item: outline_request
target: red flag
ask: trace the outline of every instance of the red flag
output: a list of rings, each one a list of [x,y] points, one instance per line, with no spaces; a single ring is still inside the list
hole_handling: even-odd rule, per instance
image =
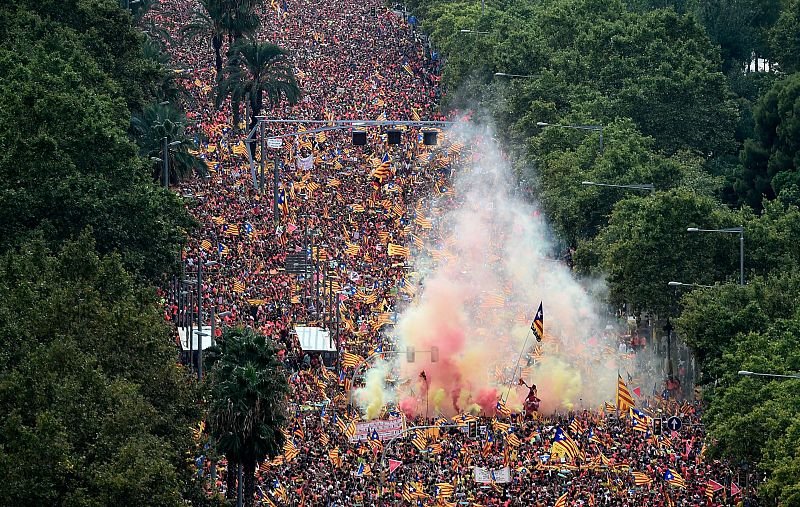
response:
[[[641,397],[641,388],[639,387],[637,387],[633,389],[633,393],[638,397]]]
[[[402,462],[398,460],[389,459],[389,470],[391,474],[393,472],[402,465]]]
[[[733,482],[731,482],[731,496],[735,496],[741,492],[741,489]]]

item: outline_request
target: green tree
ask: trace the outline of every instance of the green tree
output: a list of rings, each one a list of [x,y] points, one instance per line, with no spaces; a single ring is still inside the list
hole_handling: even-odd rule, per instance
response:
[[[189,151],[198,149],[194,143],[187,134],[184,127],[185,115],[178,109],[168,104],[155,103],[146,107],[141,115],[134,116],[131,122],[137,143],[140,147],[140,154],[153,162],[153,174],[156,179],[163,179],[164,138],[170,143],[179,143],[168,150],[170,174],[169,180],[175,182],[195,174],[204,175],[207,170],[205,163]],[[152,159],[161,158],[162,161]]]
[[[190,429],[199,422],[198,391],[183,369],[176,367],[177,351],[152,292],[137,287],[117,256],[99,257],[88,233],[75,242],[68,242],[57,255],[51,254],[40,240],[23,244],[18,251],[4,253],[0,259],[0,410],[5,415],[0,423],[0,467],[3,502],[12,505],[143,505],[178,506],[187,498],[199,498],[185,454],[194,447]]]
[[[287,401],[290,390],[282,364],[278,360],[275,345],[268,338],[249,329],[229,328],[223,334],[216,349],[210,351],[210,357],[218,358],[210,365],[210,402],[208,410],[209,427],[218,451],[227,457],[229,473],[233,473],[235,465],[242,465],[244,480],[243,492],[245,505],[251,507],[254,502],[255,487],[254,478],[257,462],[281,454],[285,438],[281,430],[287,423]],[[227,492],[231,498],[236,493],[232,489]]]
[[[177,196],[159,189],[153,183],[149,163],[138,156],[136,144],[129,138],[130,114],[124,93],[134,83],[120,84],[127,79],[125,72],[117,78],[109,72],[124,64],[98,60],[93,55],[95,48],[86,46],[100,44],[103,38],[90,41],[76,30],[15,5],[14,16],[7,16],[6,7],[0,8],[0,33],[7,42],[0,50],[0,141],[3,148],[0,157],[0,253],[39,233],[54,247],[90,226],[100,253],[119,252],[127,268],[139,276],[155,282],[174,266],[177,253],[192,223]],[[119,16],[119,7],[112,3],[108,16]],[[140,39],[134,36],[131,40],[137,51],[141,51]],[[53,6],[45,0],[37,7]],[[108,27],[108,22],[98,21],[98,25]],[[98,13],[86,13],[92,18]]]
[[[743,169],[734,186],[744,202],[756,209],[761,209],[762,199],[773,199],[784,191],[788,199],[800,193],[800,177],[798,171],[800,164],[800,123],[797,119],[800,115],[800,74],[793,74],[782,80],[775,82],[771,89],[759,100],[754,112],[756,137],[745,141],[741,156]]]
[[[588,273],[606,274],[609,287],[609,296],[612,302],[619,304],[626,302],[633,313],[651,311],[661,318],[677,314],[677,296],[667,283],[671,281],[707,284],[733,279],[738,272],[738,250],[735,242],[726,243],[714,234],[691,234],[686,232],[687,227],[696,226],[711,228],[735,225],[739,220],[731,211],[722,207],[711,197],[696,194],[684,187],[664,192],[656,192],[652,196],[626,199],[618,202],[614,207],[607,226],[593,239],[579,243],[575,258],[579,270]]]
[[[796,0],[790,0],[781,12],[777,21],[771,30],[770,35],[771,50],[782,71],[791,73],[800,71],[800,1]]]
[[[226,12],[225,7],[225,0],[200,0],[201,10],[194,11],[192,18],[182,29],[182,35],[189,40],[201,37],[208,37],[215,56],[215,67],[217,75],[221,75],[223,70],[223,60],[221,52],[225,30],[224,17]]]
[[[591,186],[583,186],[580,182],[587,181],[621,185],[640,184],[653,184],[659,191],[681,186],[687,186],[709,194],[720,184],[702,172],[702,160],[689,156],[666,157],[654,151],[654,140],[641,135],[630,120],[619,120],[604,128],[604,151],[599,151],[599,136],[575,131],[566,139],[582,139],[576,149],[563,147],[565,133],[555,129],[545,129],[535,142],[535,150],[542,154],[538,166],[538,196],[548,217],[568,244],[576,246],[578,241],[591,239],[605,226],[615,202],[628,197],[649,195],[647,191]]]
[[[217,104],[221,103],[225,98],[230,97],[235,104],[249,96],[251,117],[249,128],[253,128],[257,122],[256,117],[260,115],[264,108],[264,94],[267,98],[267,104],[271,109],[282,100],[286,100],[289,104],[296,104],[301,96],[301,91],[296,81],[287,51],[271,43],[261,43],[254,39],[245,39],[233,46],[230,51],[230,58],[224,74],[224,78],[219,82],[217,92]]]

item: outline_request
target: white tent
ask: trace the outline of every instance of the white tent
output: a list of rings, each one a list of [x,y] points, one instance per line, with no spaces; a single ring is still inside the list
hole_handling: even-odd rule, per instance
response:
[[[198,351],[198,343],[200,342],[200,338],[202,335],[202,349],[205,350],[211,346],[211,326],[203,326],[199,332],[194,326],[192,329],[192,345],[191,349],[194,351]],[[189,350],[189,343],[187,337],[189,329],[188,327],[178,327],[181,348],[184,352]]]
[[[328,331],[318,327],[313,327],[297,326],[294,328],[303,351],[324,352],[336,352],[336,347],[332,340]]]

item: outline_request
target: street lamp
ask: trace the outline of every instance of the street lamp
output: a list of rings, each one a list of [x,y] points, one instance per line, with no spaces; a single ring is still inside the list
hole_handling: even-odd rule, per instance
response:
[[[597,182],[587,181],[582,181],[581,184],[585,186],[594,186],[605,187],[620,188],[637,190],[641,190],[654,191],[655,189],[654,185],[649,183],[647,184],[610,184]]]
[[[601,154],[603,151],[603,125],[575,125],[557,124],[553,124],[545,122],[537,122],[536,125],[540,127],[554,127],[575,129],[579,130],[583,130],[598,131],[600,136],[599,139],[599,147]]]
[[[800,375],[788,375],[765,373],[754,372],[742,370],[738,371],[738,375],[743,376],[755,376],[772,378],[789,379],[800,379]]]
[[[692,227],[687,228],[687,232],[701,232],[724,233],[734,233],[739,234],[740,244],[740,285],[745,285],[744,260],[744,226],[739,226],[737,227],[718,229],[703,229]]]
[[[667,284],[672,287],[683,287],[706,288],[714,288],[714,286],[709,285],[705,285],[694,283],[684,283],[676,281],[671,281]]]
[[[518,78],[538,78],[541,76],[539,75],[524,75],[516,74],[501,72],[495,72],[494,75],[496,77]]]
[[[460,29],[459,32],[461,33],[468,34],[487,35],[491,32],[485,31],[480,31],[468,29]]]
[[[164,143],[163,154],[163,170],[164,174],[163,179],[165,188],[169,187],[169,148],[182,144],[178,141],[168,142],[168,137],[164,136],[163,139]]]

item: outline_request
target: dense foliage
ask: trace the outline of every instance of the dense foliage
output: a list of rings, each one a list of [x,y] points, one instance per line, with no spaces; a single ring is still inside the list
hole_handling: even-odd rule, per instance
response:
[[[797,374],[797,349],[800,252],[800,181],[798,177],[800,97],[800,3],[796,0],[488,0],[483,11],[479,3],[460,0],[412,0],[413,7],[443,60],[449,107],[474,110],[476,116],[490,116],[514,157],[520,185],[528,187],[573,255],[578,272],[607,279],[609,301],[639,316],[677,319],[677,334],[694,348],[707,394],[710,434],[717,440],[711,451],[767,475],[759,493],[766,505],[800,505],[800,460],[800,429],[795,421],[800,401],[796,381],[778,382],[737,376],[739,370]],[[686,228],[728,228],[743,225],[747,286],[739,286],[739,234],[689,233]],[[653,184],[654,191],[582,185],[583,180],[616,185]],[[670,280],[714,287],[694,290],[669,288]],[[595,127],[578,129],[541,124]]]

